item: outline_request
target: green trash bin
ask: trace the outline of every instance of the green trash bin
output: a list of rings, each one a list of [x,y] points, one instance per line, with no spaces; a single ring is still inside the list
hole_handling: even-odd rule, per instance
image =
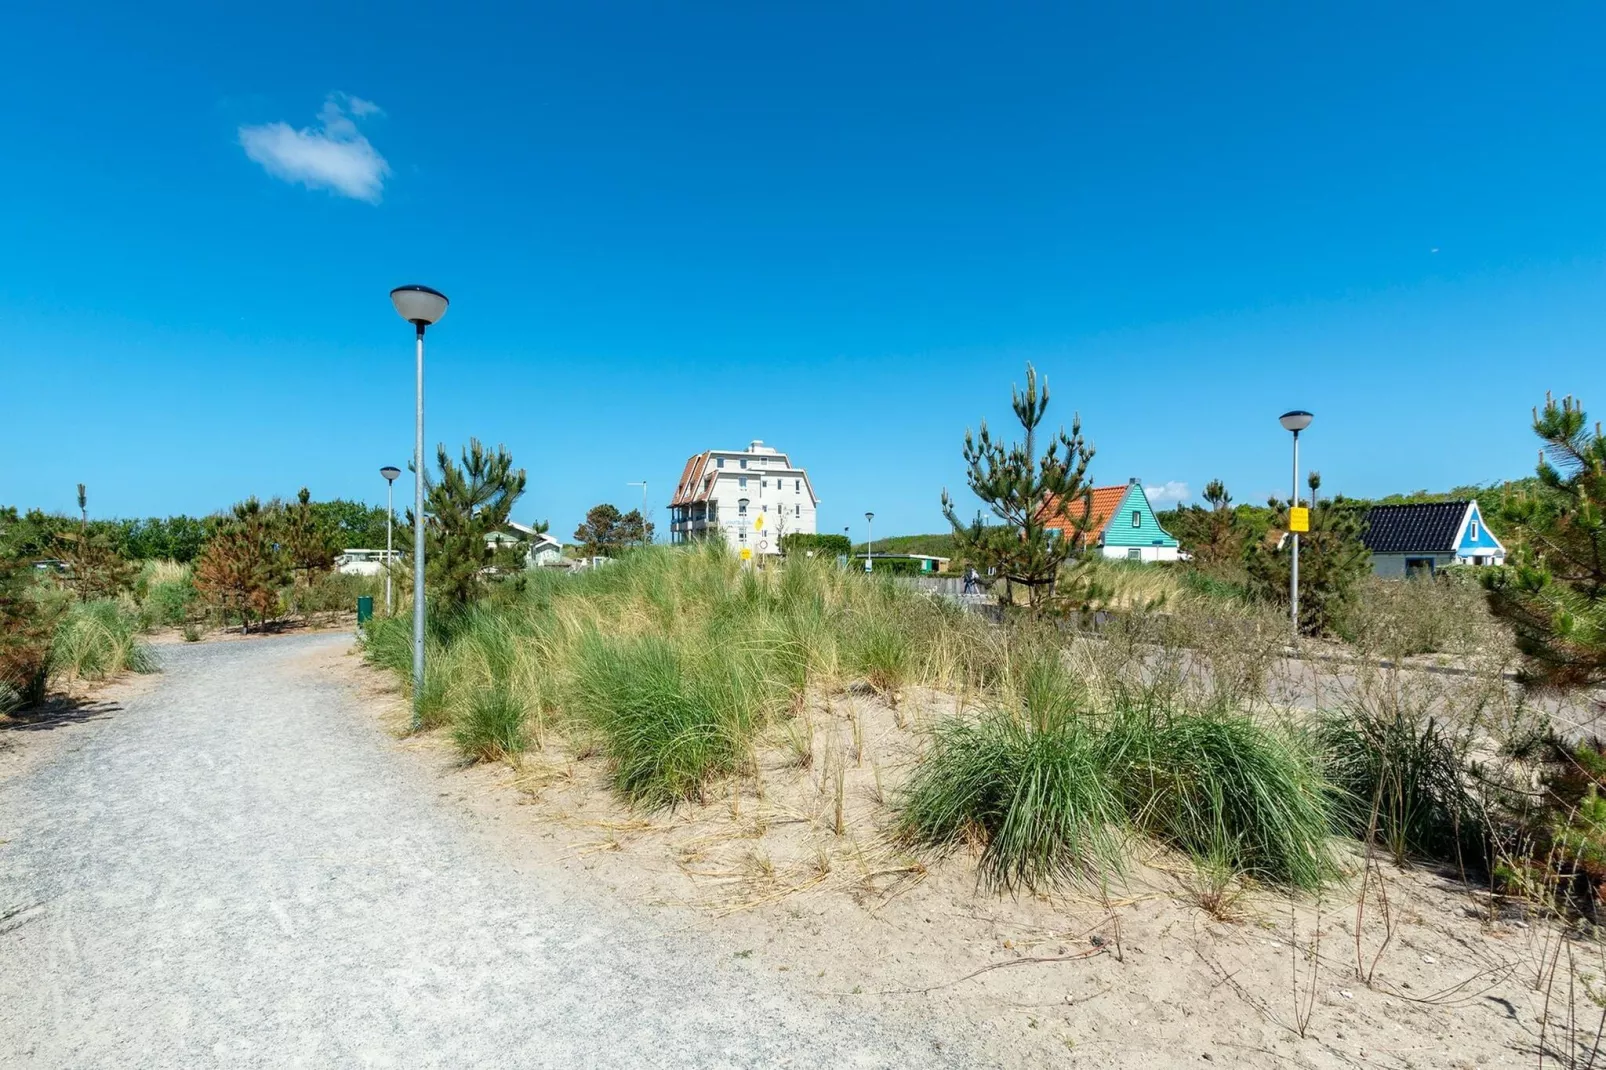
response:
[[[357,621],[359,628],[367,623],[373,616],[373,598],[369,596],[359,596],[357,600]]]

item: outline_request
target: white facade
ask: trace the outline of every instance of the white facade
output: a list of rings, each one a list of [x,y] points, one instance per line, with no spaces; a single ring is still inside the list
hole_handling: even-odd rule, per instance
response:
[[[755,555],[779,555],[781,537],[796,533],[816,533],[817,501],[805,469],[793,466],[789,457],[756,439],[744,450],[710,450],[688,458],[671,504],[670,541],[682,543],[704,538],[721,538],[735,550],[748,549]]]
[[[1099,554],[1106,559],[1139,561],[1149,563],[1176,561],[1180,559],[1180,549],[1176,546],[1159,546],[1131,547],[1111,545],[1100,545]]]

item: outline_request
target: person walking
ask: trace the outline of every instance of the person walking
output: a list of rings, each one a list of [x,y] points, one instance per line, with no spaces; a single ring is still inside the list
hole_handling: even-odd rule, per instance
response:
[[[970,565],[966,569],[964,573],[962,590],[965,595],[977,593],[978,587],[978,573],[974,566]]]

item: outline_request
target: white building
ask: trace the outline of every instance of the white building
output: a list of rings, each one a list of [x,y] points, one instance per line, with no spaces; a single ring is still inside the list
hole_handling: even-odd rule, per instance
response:
[[[805,470],[793,466],[788,456],[755,439],[744,451],[710,450],[688,458],[671,503],[671,542],[680,543],[718,536],[734,549],[750,549],[754,555],[778,555],[783,535],[816,532],[817,500]]]

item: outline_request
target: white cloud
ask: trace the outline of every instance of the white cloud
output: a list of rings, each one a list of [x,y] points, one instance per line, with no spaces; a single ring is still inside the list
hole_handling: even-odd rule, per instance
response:
[[[1157,509],[1179,504],[1191,498],[1192,493],[1188,483],[1183,481],[1170,481],[1160,484],[1145,484],[1144,488],[1151,505]]]
[[[358,129],[355,119],[383,113],[377,104],[336,92],[326,99],[316,128],[295,129],[283,121],[239,128],[240,142],[249,158],[262,165],[269,174],[289,182],[298,182],[310,188],[326,188],[344,196],[373,203],[380,201],[385,179],[391,172],[389,164]]]

